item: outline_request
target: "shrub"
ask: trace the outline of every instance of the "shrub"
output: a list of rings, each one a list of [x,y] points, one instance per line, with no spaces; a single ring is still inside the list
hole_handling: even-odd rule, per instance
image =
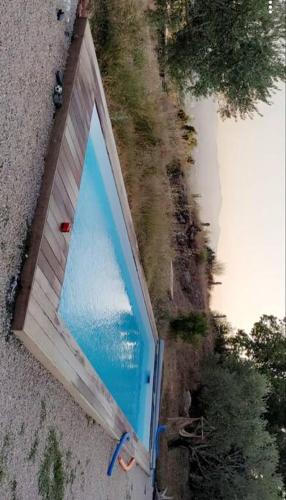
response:
[[[264,417],[266,409],[266,397],[269,391],[267,379],[254,368],[251,362],[229,355],[222,358],[210,357],[205,364],[202,373],[202,386],[199,398],[199,409],[204,418],[203,437],[198,433],[196,438],[184,438],[176,444],[182,445],[188,448],[190,455],[190,485],[193,497],[197,500],[207,500],[211,499],[226,500],[242,499],[247,500],[278,500],[282,495],[283,488],[280,476],[277,474],[278,452],[274,438],[267,432]]]
[[[206,335],[208,330],[208,320],[206,314],[203,312],[191,312],[190,314],[176,318],[171,321],[171,327],[178,337],[182,338],[185,342],[192,342],[193,339],[198,336],[201,337]]]
[[[249,334],[239,329],[234,336],[227,335],[229,331],[224,331],[223,339],[226,349],[232,350],[237,356],[243,357],[247,356],[254,364],[259,372],[266,376],[270,381],[271,385],[267,401],[267,410],[265,416],[268,422],[268,431],[275,436],[280,454],[280,459],[279,470],[283,476],[285,488],[286,488],[286,433],[284,432],[286,419],[286,341],[285,333],[286,323],[285,318],[280,320],[272,315],[263,315],[254,325]]]
[[[191,91],[196,97],[204,97],[215,94],[218,98],[220,114],[225,118],[252,116],[257,110],[257,103],[261,101],[271,105],[271,96],[277,87],[277,81],[285,79],[285,1],[273,1],[273,11],[269,13],[269,4],[267,0],[202,0],[179,2],[171,0],[168,4],[168,17],[165,19],[172,34],[168,39],[167,46],[168,60],[170,72],[174,79],[184,88]]]

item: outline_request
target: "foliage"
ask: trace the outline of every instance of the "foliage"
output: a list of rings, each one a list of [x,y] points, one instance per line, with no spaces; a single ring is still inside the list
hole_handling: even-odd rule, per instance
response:
[[[224,358],[210,358],[205,365],[202,375],[202,391],[199,399],[200,410],[206,419],[204,440],[190,438],[183,443],[190,450],[190,482],[193,495],[196,500],[214,499],[221,500],[257,500],[274,500],[280,498],[282,485],[280,478],[276,473],[278,454],[274,440],[266,430],[266,423],[263,417],[265,410],[265,401],[268,391],[267,378],[255,370],[250,362],[229,355]]]
[[[201,401],[206,418],[214,426],[215,431],[212,437],[212,442],[214,446],[225,452],[231,449],[234,443],[239,443],[240,447],[250,456],[253,447],[259,438],[260,432],[264,430],[265,424],[261,417],[265,410],[265,403],[264,399],[268,391],[268,387],[266,378],[262,376],[246,361],[242,361],[230,356],[221,363],[216,359],[212,359],[204,366],[202,381],[203,388],[202,392]]]
[[[263,315],[258,322],[255,323],[249,335],[242,330],[239,330],[234,338],[229,340],[230,345],[234,351],[241,355],[245,354],[255,361],[259,369],[275,382],[285,378],[286,374],[286,337],[285,333],[286,319],[280,320],[272,315]]]
[[[224,318],[218,318],[218,319],[213,316],[212,317],[212,326],[214,330],[215,334],[215,352],[223,356],[226,352],[227,347],[226,344],[231,335],[234,335],[233,329],[231,324]]]
[[[263,315],[258,322],[255,323],[249,335],[240,329],[235,336],[226,337],[226,344],[229,349],[239,356],[246,356],[252,360],[259,371],[267,377],[271,385],[270,391],[267,402],[267,406],[266,417],[268,421],[268,430],[276,436],[280,453],[280,470],[283,475],[286,486],[286,434],[285,430],[286,426],[286,338],[285,331],[286,321],[278,319],[271,315]]]
[[[208,329],[208,320],[206,314],[203,312],[191,312],[190,314],[179,317],[171,321],[171,327],[175,334],[187,342],[191,342],[194,337],[201,336],[206,336]]]
[[[208,263],[208,252],[206,247],[203,247],[201,251],[197,254],[196,259],[198,264]]]
[[[38,479],[38,484],[39,492],[44,500],[63,500],[64,496],[64,471],[62,455],[59,448],[59,445],[55,430],[51,429],[48,435],[43,461],[40,468]]]
[[[184,2],[171,0],[166,8],[165,21],[172,34],[167,43],[167,58],[171,76],[178,82],[181,87],[190,91],[197,97],[206,97],[214,94],[218,99],[220,113],[223,118],[252,116],[257,110],[258,101],[270,104],[271,96],[279,81],[285,79],[285,1],[273,1],[273,13],[270,15],[268,0],[188,0]],[[158,6],[162,11],[162,0]]]

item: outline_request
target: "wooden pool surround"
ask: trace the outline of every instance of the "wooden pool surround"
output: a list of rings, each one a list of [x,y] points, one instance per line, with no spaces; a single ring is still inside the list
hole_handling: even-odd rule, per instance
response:
[[[20,290],[16,301],[14,318],[12,327],[14,332],[39,361],[62,383],[79,405],[113,437],[118,440],[123,432],[130,432],[132,438],[127,448],[128,452],[146,472],[150,473],[150,453],[138,439],[126,418],[69,332],[57,314],[69,248],[70,234],[59,231],[60,226],[63,221],[73,222],[79,190],[92,113],[95,104],[97,109],[129,237],[135,263],[141,284],[155,343],[157,343],[158,337],[150,300],[140,260],[137,243],[117,152],[88,20],[80,17],[75,23],[73,40],[70,47],[64,78],[64,99],[62,108],[57,111],[49,145],[42,184],[31,232],[28,254],[21,275]]]

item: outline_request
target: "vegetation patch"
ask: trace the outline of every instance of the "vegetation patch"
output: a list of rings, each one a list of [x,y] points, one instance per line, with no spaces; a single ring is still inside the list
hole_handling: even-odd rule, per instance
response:
[[[266,409],[265,399],[269,390],[266,378],[262,375],[248,362],[229,355],[222,358],[211,357],[204,365],[202,376],[202,388],[199,393],[196,414],[202,418],[190,418],[190,425],[185,436],[169,442],[169,447],[183,446],[189,450],[190,468],[190,485],[193,496],[197,500],[217,499],[230,500],[234,498],[270,500],[281,498],[282,484],[281,479],[277,473],[278,455],[274,440],[266,429],[266,422],[263,417]]]
[[[128,140],[129,130],[125,130],[125,123],[131,120],[140,141],[147,143],[156,144],[156,137],[154,130],[154,113],[152,96],[148,95],[143,76],[146,69],[146,59],[144,39],[146,35],[146,22],[144,13],[132,0],[111,0],[107,2],[103,0],[94,1],[94,14],[91,24],[102,73],[107,83],[111,98],[111,111],[112,117],[117,126],[117,131],[123,139]]]
[[[173,331],[179,337],[188,342],[196,341],[198,338],[203,337],[208,334],[208,319],[206,313],[197,311],[195,312],[191,312],[190,314],[179,317],[171,321],[171,327]]]
[[[38,485],[39,493],[44,500],[63,500],[64,496],[64,490],[65,478],[62,454],[60,450],[56,432],[54,429],[50,429],[47,439],[43,460],[40,469],[38,479]]]
[[[243,359],[246,357],[250,360],[253,366],[262,376],[267,378],[269,385],[266,401],[265,418],[267,422],[267,429],[276,441],[279,452],[279,467],[278,469],[284,480],[284,495],[286,495],[286,375],[286,338],[285,334],[286,328],[286,318],[281,320],[272,315],[263,315],[254,325],[249,334],[241,330],[234,332],[230,325],[225,321],[216,321],[217,339],[217,348],[223,356],[230,352],[239,359]]]
[[[279,80],[285,80],[285,2],[274,2],[251,0],[242,0],[238,2],[226,0],[187,0],[183,2],[175,0],[157,0],[157,10],[155,16],[158,28],[171,36],[165,37],[165,60],[170,74],[180,89],[190,92],[197,97],[206,97],[214,94],[218,100],[220,113],[223,118],[251,116],[258,111],[257,106],[260,101],[271,105],[271,94],[277,89]]]

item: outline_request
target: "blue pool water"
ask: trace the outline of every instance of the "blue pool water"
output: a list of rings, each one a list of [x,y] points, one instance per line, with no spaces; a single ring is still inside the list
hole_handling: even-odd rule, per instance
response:
[[[148,449],[149,443],[153,374],[155,347],[147,312],[116,188],[97,112],[94,108],[74,222],[59,309],[59,314],[67,327],[124,413],[140,439]]]

